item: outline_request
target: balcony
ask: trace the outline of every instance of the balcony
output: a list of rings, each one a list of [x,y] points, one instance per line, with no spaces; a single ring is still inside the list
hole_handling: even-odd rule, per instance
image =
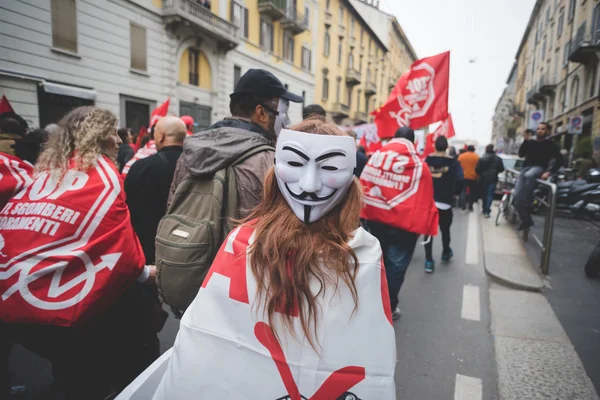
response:
[[[583,64],[587,65],[596,63],[598,60],[598,53],[600,50],[600,46],[598,41],[599,37],[594,38],[591,34],[586,34],[586,23],[583,23],[579,28],[575,37],[571,45],[568,58],[571,62]]]
[[[349,116],[349,108],[347,105],[340,103],[334,103],[332,107],[331,112],[332,113],[334,118],[340,118],[342,119]]]
[[[308,20],[303,14],[298,12],[295,8],[288,8],[285,18],[281,22],[283,29],[290,31],[293,35],[297,35],[304,32],[304,31],[308,30]]]
[[[544,100],[544,95],[540,92],[539,87],[538,85],[535,85],[532,89],[527,92],[526,96],[526,100],[528,104],[536,105],[543,100]]]
[[[555,94],[556,90],[556,81],[554,77],[544,76],[541,77],[539,84],[539,92],[543,95],[547,96],[551,96]]]
[[[348,46],[352,49],[354,49],[356,45],[356,40],[353,36],[349,36],[347,40]]]
[[[285,18],[286,14],[286,7],[287,5],[286,0],[258,0],[258,10],[260,14],[266,15],[270,17],[275,21]]]
[[[365,95],[367,96],[371,96],[376,94],[377,92],[377,88],[376,83],[375,83],[371,81],[367,81],[365,87]]]
[[[345,37],[345,27],[343,25],[339,25],[338,28],[338,33],[340,37]]]
[[[327,27],[331,27],[333,23],[333,16],[331,12],[327,10],[325,12],[325,24]]]
[[[355,86],[361,83],[361,75],[359,71],[357,71],[353,68],[348,68],[346,71],[346,83],[351,86]]]
[[[217,41],[219,48],[223,50],[228,51],[236,47],[239,43],[238,28],[234,25],[212,13],[209,9],[192,0],[164,0],[163,19],[168,30],[176,34],[184,36],[192,33],[201,38],[209,37]]]
[[[366,112],[360,111],[352,111],[350,116],[352,120],[353,120],[355,125],[363,124],[368,122],[368,115]]]

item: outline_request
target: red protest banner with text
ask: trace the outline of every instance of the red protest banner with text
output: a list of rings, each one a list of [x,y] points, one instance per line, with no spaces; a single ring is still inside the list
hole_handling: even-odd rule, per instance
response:
[[[450,56],[449,51],[441,54],[416,61],[408,72],[401,77],[385,105],[373,113],[381,138],[391,137],[399,127],[408,126],[417,129],[445,119],[448,113],[449,76]]]
[[[113,163],[107,157],[98,157],[96,164],[85,171],[75,169],[74,161],[60,182],[49,172],[40,172],[28,187],[17,194],[0,210],[0,320],[7,322],[73,326],[103,313],[113,304],[128,286],[140,276],[145,262],[141,246],[132,228],[121,180]]]

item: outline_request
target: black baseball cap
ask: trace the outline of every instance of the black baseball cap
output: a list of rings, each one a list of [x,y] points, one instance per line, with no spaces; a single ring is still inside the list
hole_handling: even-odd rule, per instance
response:
[[[268,71],[260,69],[249,69],[239,80],[231,97],[238,94],[247,94],[262,97],[279,97],[296,103],[300,103],[304,100],[302,97],[289,92],[278,78]]]

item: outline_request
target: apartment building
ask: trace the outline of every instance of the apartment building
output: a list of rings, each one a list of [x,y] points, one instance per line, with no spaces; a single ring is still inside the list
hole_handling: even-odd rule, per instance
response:
[[[366,0],[328,0],[319,2],[319,40],[316,47],[317,58],[316,71],[316,101],[324,107],[330,117],[338,123],[345,125],[353,125],[372,121],[371,112],[383,104],[399,78],[416,59],[415,53],[395,17],[389,15],[379,10],[376,3]]]
[[[546,120],[552,124],[554,133],[562,133],[566,131],[569,118],[574,115],[583,115],[583,134],[578,138],[575,153],[593,150],[595,140],[600,146],[600,139],[594,139],[600,136],[600,107],[598,84],[598,62],[600,50],[600,1],[586,0],[538,0],[535,5],[516,57],[517,67],[517,81],[514,101],[515,107],[514,114],[520,121],[519,134],[527,128],[528,117],[532,110],[540,109],[544,111]],[[573,147],[574,139],[573,135],[565,134],[556,139],[568,151]]]
[[[32,127],[43,126],[58,119],[73,107],[91,104],[110,109],[120,117],[120,124],[135,129],[147,124],[153,108],[170,97],[170,112],[175,115],[186,114],[194,116],[201,129],[228,115],[229,96],[240,76],[249,68],[264,68],[274,73],[293,91],[312,101],[314,95],[315,69],[313,56],[317,21],[316,2],[312,0],[267,1],[261,0],[211,1],[181,0],[13,0],[0,3],[0,95],[6,95],[15,109],[27,119]],[[301,105],[291,105],[290,116],[294,122],[301,119]]]
[[[515,112],[515,95],[517,75],[517,64],[515,63],[508,78],[506,87],[496,106],[495,113],[493,119],[492,142],[498,150],[509,154],[515,146],[517,129],[519,125],[518,115]]]

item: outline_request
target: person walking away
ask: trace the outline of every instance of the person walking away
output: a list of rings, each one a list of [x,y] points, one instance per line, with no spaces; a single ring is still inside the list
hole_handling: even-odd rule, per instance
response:
[[[133,227],[140,241],[148,265],[155,265],[155,238],[161,218],[165,215],[168,197],[176,164],[183,151],[183,142],[186,136],[186,127],[182,119],[172,116],[162,117],[157,123],[154,132],[154,140],[158,153],[139,160],[133,164],[125,180],[124,186]],[[129,329],[123,329],[122,354],[128,354],[127,361],[116,367],[121,371],[120,387],[123,388],[152,363],[161,354],[157,334],[162,328],[167,317],[158,298],[158,293],[155,286],[135,284],[131,291],[131,298],[137,300],[130,303],[140,311],[131,315],[127,321],[123,321],[124,326],[129,326]]]
[[[193,128],[198,125],[191,116],[187,115],[185,115],[180,117],[181,119],[184,123],[186,127],[187,133],[186,131],[186,136],[192,136],[194,132],[193,133]]]
[[[421,159],[414,146],[415,135],[413,130],[407,127],[397,129],[394,138],[387,143],[370,158],[360,178],[365,198],[365,206],[361,213],[371,233],[380,241],[383,253],[391,307],[394,319],[398,319],[401,313],[398,303],[398,296],[404,281],[405,274],[413,255],[419,235],[437,235],[438,212],[434,202],[433,185],[432,177],[428,167]]]
[[[121,128],[118,130],[118,134],[122,142],[119,146],[117,157],[117,164],[120,172],[122,172],[124,167],[126,163],[134,157],[134,152],[131,146],[132,140],[131,131],[127,128]]]
[[[157,235],[156,262],[161,276],[158,286],[166,303],[179,315],[193,300],[219,247],[231,228],[230,221],[246,218],[259,203],[263,194],[263,184],[266,173],[274,162],[274,145],[279,132],[277,127],[283,127],[286,116],[278,111],[282,103],[303,101],[301,97],[288,92],[280,80],[268,71],[250,68],[240,79],[231,97],[230,108],[232,116],[216,123],[207,130],[187,138],[183,147],[183,153],[177,163],[167,205],[168,211],[160,225]],[[194,221],[199,229],[190,229],[190,221]]]
[[[463,170],[465,182],[465,189],[462,190],[468,190],[467,196],[467,200],[463,205],[463,210],[466,210],[468,205],[468,211],[473,211],[473,204],[477,201],[478,193],[478,175],[476,171],[476,167],[480,157],[475,152],[475,148],[473,145],[469,145],[466,151],[457,158]]]
[[[519,157],[525,158],[524,164],[516,183],[514,195],[514,204],[521,222],[517,230],[526,230],[535,224],[531,216],[531,209],[533,198],[533,194],[537,186],[537,179],[547,179],[553,173],[559,170],[564,163],[563,158],[558,147],[552,140],[548,140],[547,137],[550,133],[550,124],[543,122],[538,125],[536,139],[532,139],[529,133],[524,134],[524,141],[519,150]],[[554,160],[551,167],[551,160]]]
[[[452,205],[455,188],[461,189],[464,177],[462,168],[457,160],[447,155],[448,142],[445,136],[440,136],[436,139],[435,146],[435,152],[427,157],[425,161],[429,167],[433,178],[435,206],[438,210],[439,216],[439,225],[442,237],[443,250],[441,256],[442,263],[448,263],[453,256],[453,252],[450,246],[451,228],[453,217]],[[433,237],[430,237],[425,246],[426,257],[425,270],[428,273],[433,273],[435,268],[435,264],[432,253],[433,243]]]
[[[0,337],[3,344],[15,341],[50,361],[57,386],[63,389],[67,400],[89,400],[104,399],[114,390],[114,367],[123,361],[116,349],[121,339],[122,327],[116,323],[123,306],[121,301],[133,282],[153,280],[155,268],[145,265],[142,249],[131,225],[129,213],[115,163],[120,139],[117,133],[117,118],[110,111],[89,107],[80,107],[69,112],[60,123],[60,129],[52,135],[37,164],[38,172],[33,183],[16,193],[0,213],[0,235],[5,240],[2,255],[6,276],[0,280]],[[30,279],[16,279],[28,275]],[[7,213],[11,215],[9,223]]]
[[[486,145],[486,153],[479,161],[476,168],[476,172],[481,178],[483,186],[483,214],[486,218],[490,218],[491,211],[491,207],[494,197],[495,191],[498,181],[498,174],[503,172],[505,169],[502,159],[496,154],[493,144]]]
[[[266,174],[264,197],[258,206],[229,236],[217,256],[197,296],[182,318],[179,332],[164,374],[158,377],[158,387],[152,398],[156,400],[176,399],[187,400],[197,399],[200,392],[205,399],[227,398],[308,399],[368,399],[391,400],[396,398],[394,371],[396,360],[395,340],[380,247],[376,239],[360,227],[361,189],[353,174],[355,163],[355,141],[337,127],[317,119],[308,119],[288,130],[283,130],[278,138],[275,163]],[[143,376],[131,386],[146,382]]]

